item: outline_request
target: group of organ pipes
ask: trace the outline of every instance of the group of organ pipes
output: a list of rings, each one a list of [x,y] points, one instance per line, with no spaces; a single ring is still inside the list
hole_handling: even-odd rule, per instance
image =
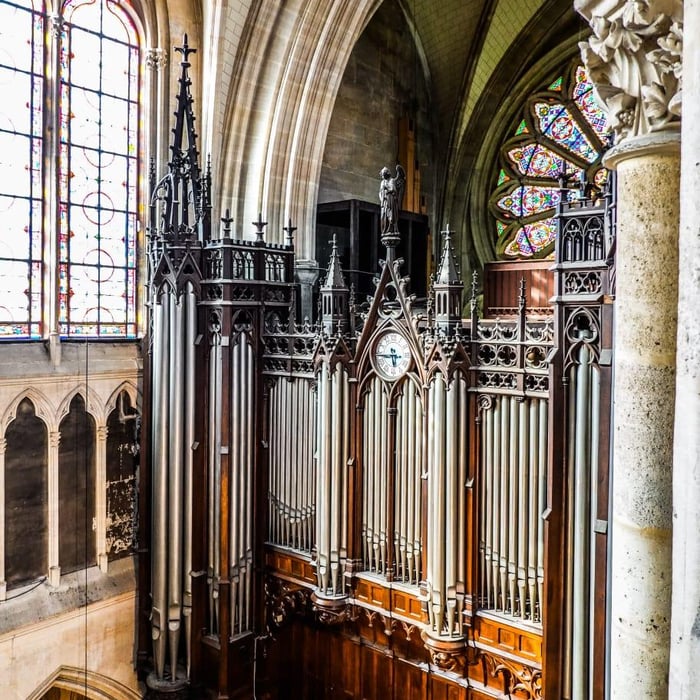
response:
[[[560,236],[553,267],[555,294],[552,313],[529,314],[525,285],[515,290],[517,313],[501,318],[478,314],[477,280],[472,281],[470,318],[462,320],[462,287],[449,230],[443,233],[440,259],[426,304],[412,298],[397,255],[398,231],[384,232],[385,253],[372,298],[360,303],[346,286],[336,245],[320,282],[318,319],[297,320],[292,223],[284,245],[266,243],[262,216],[254,225],[254,240],[233,240],[228,217],[215,232],[211,222],[211,173],[200,170],[188,76],[190,47],[184,45],[171,161],[164,178],[151,177],[149,306],[150,327],[144,389],[146,462],[141,475],[139,663],[152,697],[197,697],[207,689],[221,697],[251,697],[257,684],[257,697],[303,697],[283,694],[276,665],[285,654],[299,663],[299,687],[304,687],[303,649],[282,649],[276,640],[287,625],[330,630],[331,636],[412,665],[413,670],[462,693],[457,697],[602,698],[598,678],[604,676],[605,595],[610,353],[612,318],[609,201],[566,204],[559,214]],[[341,686],[341,679],[326,677],[328,688]]]

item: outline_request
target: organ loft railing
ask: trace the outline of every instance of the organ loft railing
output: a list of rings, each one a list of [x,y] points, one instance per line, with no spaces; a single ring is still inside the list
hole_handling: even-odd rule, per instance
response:
[[[462,285],[449,229],[443,232],[441,254],[427,306],[418,309],[396,254],[403,170],[381,172],[382,238],[386,251],[371,298],[359,301],[346,284],[335,242],[320,290],[318,319],[298,322],[295,307],[293,228],[289,223],[285,246],[266,243],[262,215],[253,225],[253,240],[234,240],[227,216],[216,231],[210,220],[211,174],[200,169],[189,88],[189,47],[184,45],[171,162],[163,178],[151,177],[149,310],[150,330],[145,384],[147,463],[141,478],[141,533],[138,661],[151,697],[197,697],[213,692],[225,697],[382,697],[390,677],[397,697],[423,697],[421,688],[466,698],[603,698],[607,527],[613,240],[609,202],[577,201],[560,209],[552,307],[528,308],[524,282],[516,298],[502,305],[513,312],[497,317],[477,315],[478,278],[472,280],[470,318],[462,319]]]

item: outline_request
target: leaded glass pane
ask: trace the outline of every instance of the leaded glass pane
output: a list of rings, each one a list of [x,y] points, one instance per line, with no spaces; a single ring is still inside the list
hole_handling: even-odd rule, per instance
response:
[[[603,140],[607,140],[609,136],[610,130],[605,113],[599,105],[595,97],[592,84],[588,81],[586,73],[583,67],[578,67],[576,71],[575,84],[573,95],[577,105],[583,116],[590,125]]]
[[[540,212],[544,209],[550,209],[558,205],[561,199],[560,190],[553,188],[547,188],[536,186],[521,186],[501,198],[497,203],[499,207],[517,217],[527,217]]]
[[[499,240],[498,249],[505,257],[526,258],[550,254],[555,236],[555,210],[564,196],[568,200],[582,196],[583,191],[600,189],[605,183],[607,172],[600,164],[603,151],[608,142],[609,129],[604,113],[597,104],[594,92],[582,66],[575,66],[534,94],[523,109],[523,115],[502,150],[502,161],[496,177],[496,188],[491,198],[491,208],[496,217],[496,232]]]
[[[136,247],[139,53],[134,31],[127,17],[113,4],[103,0],[95,4],[80,2],[70,3],[67,15],[69,22],[63,38],[63,52],[70,57],[70,72],[64,79],[61,110],[63,116],[62,135],[67,147],[61,158],[62,183],[61,202],[64,213],[61,235],[60,321],[62,334],[74,336],[133,336],[135,332],[135,281]]]
[[[3,224],[0,234],[0,274],[3,294],[0,303],[0,337],[39,337],[41,333],[42,279],[42,155],[43,77],[44,64],[43,51],[44,23],[41,6],[33,7],[32,3],[21,0],[14,4],[0,2],[0,86],[4,95],[0,109],[0,208]]]
[[[568,108],[558,103],[552,104],[538,101],[535,105],[535,114],[538,121],[539,132],[550,138],[563,147],[590,163],[594,162],[597,158],[598,154],[593,146],[581,130]]]

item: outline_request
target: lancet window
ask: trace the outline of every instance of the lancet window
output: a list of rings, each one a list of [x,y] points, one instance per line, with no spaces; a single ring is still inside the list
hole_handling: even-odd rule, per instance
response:
[[[601,158],[610,140],[611,131],[604,112],[599,105],[584,68],[575,61],[555,79],[543,85],[527,99],[516,126],[501,148],[495,186],[489,202],[495,221],[498,256],[504,259],[527,259],[547,257],[553,254],[556,228],[555,219],[556,208],[562,200],[569,201],[584,195],[590,196],[603,187],[607,178],[607,170],[601,166]]]
[[[138,200],[140,67],[141,41],[131,9],[110,0],[65,2],[55,15],[39,0],[0,1],[0,81],[5,87],[0,117],[0,205],[4,232],[0,242],[0,272],[4,293],[0,309],[0,337],[41,338],[53,333],[75,337],[134,337],[136,333],[136,269]]]

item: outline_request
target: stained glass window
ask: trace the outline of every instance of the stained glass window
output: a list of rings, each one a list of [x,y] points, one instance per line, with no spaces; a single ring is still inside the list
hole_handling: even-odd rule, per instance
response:
[[[598,104],[583,67],[574,63],[553,80],[548,81],[528,99],[510,136],[502,147],[495,180],[495,188],[490,199],[490,208],[496,220],[497,249],[499,257],[509,259],[546,257],[552,254],[556,232],[554,214],[561,200],[601,190],[608,173],[601,165],[601,158],[610,138],[610,130],[604,113]]]
[[[25,1],[18,4],[2,3],[0,7],[0,82],[3,98],[0,108],[0,214],[2,221],[0,232],[0,268],[3,278],[0,305],[0,336],[23,337],[40,337],[41,329],[43,263],[42,211],[43,91],[44,52],[43,45],[45,8]]]
[[[7,86],[0,135],[0,208],[7,222],[0,237],[0,274],[8,291],[0,305],[0,336],[39,338],[57,331],[63,336],[132,337],[136,335],[136,270],[139,146],[140,46],[134,24],[118,4],[109,0],[69,0],[62,6],[61,17],[51,17],[51,31],[46,31],[47,16],[44,7],[33,7],[24,0],[17,4],[0,1],[0,33],[5,51],[0,51],[0,78]],[[58,134],[57,158],[49,160],[53,145],[42,142],[42,133]],[[56,110],[42,109],[46,94],[57,94]],[[51,197],[53,171],[57,182],[56,198]]]

